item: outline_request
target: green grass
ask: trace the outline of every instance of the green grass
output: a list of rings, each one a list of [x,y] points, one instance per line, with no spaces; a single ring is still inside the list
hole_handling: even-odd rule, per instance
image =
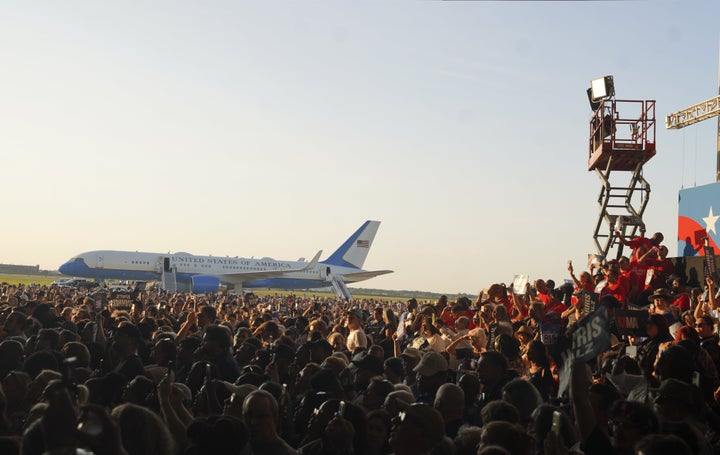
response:
[[[0,283],[6,282],[10,284],[17,285],[21,284],[25,285],[32,284],[49,285],[60,277],[56,275],[26,275],[0,274]],[[293,291],[283,290],[253,289],[248,289],[253,293],[261,297],[279,295],[285,296],[292,295],[300,297],[308,297],[317,296],[322,298],[329,297],[335,297],[335,293],[324,292],[317,290],[297,290]],[[400,297],[393,297],[377,295],[361,294],[353,292],[351,288],[351,292],[356,300],[364,299],[387,300],[393,301],[399,299],[404,301],[408,298]]]
[[[17,285],[22,284],[26,285],[31,284],[50,285],[54,281],[61,277],[60,276],[54,275],[26,275],[4,274],[0,274],[0,283],[6,282],[10,284]]]

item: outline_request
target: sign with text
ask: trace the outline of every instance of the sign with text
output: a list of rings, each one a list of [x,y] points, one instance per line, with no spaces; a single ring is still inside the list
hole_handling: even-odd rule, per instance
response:
[[[703,272],[705,277],[713,277],[714,280],[718,276],[716,275],[717,271],[716,270],[714,249],[711,245],[707,245],[707,241],[703,249],[704,251]]]
[[[113,309],[128,310],[131,308],[133,301],[132,292],[113,291],[110,295],[109,304]]]
[[[646,310],[624,310],[616,309],[614,313],[619,333],[622,336],[642,337],[647,336],[646,330],[646,326],[649,314]]]
[[[517,295],[525,295],[527,285],[529,281],[529,275],[515,275],[513,282],[513,293]]]
[[[599,294],[585,290],[580,290],[575,294],[578,299],[577,307],[580,309],[582,315],[586,315],[592,313],[597,309],[599,297]]]
[[[572,335],[572,342],[571,346],[561,353],[559,368],[559,381],[558,396],[562,395],[569,384],[571,367],[575,363],[585,362],[610,349],[610,337],[608,316],[605,307],[601,306],[595,311],[580,319],[577,323],[576,328]]]

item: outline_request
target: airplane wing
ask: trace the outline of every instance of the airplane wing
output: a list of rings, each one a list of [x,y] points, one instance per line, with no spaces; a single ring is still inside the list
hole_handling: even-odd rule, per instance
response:
[[[235,284],[240,284],[252,281],[278,277],[288,273],[300,272],[314,268],[317,264],[322,253],[320,249],[306,266],[294,269],[274,270],[269,270],[253,272],[246,272],[223,274],[217,276],[223,281]]]
[[[344,273],[342,276],[344,282],[349,283],[366,280],[377,276],[392,273],[394,272],[391,270],[382,270],[378,271],[362,271],[354,273]]]

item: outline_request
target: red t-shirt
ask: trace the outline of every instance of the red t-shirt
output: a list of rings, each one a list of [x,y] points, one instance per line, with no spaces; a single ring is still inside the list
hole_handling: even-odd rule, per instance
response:
[[[600,297],[607,295],[612,295],[619,301],[624,304],[629,294],[630,289],[629,282],[626,278],[620,275],[616,283],[609,283],[604,287],[600,293]]]
[[[553,312],[558,315],[562,315],[563,312],[567,310],[567,308],[563,303],[559,302],[550,307],[547,312]]]
[[[690,299],[688,295],[686,294],[682,294],[677,297],[671,304],[675,306],[678,306],[681,310],[682,311],[686,311],[690,309]]]
[[[648,250],[654,246],[652,242],[649,238],[641,237],[636,237],[631,240],[627,244],[633,251],[633,255],[630,261],[631,263],[635,263],[639,262],[639,258]]]
[[[537,294],[537,298],[545,304],[546,308],[552,304],[552,296],[551,296],[547,293],[542,293],[538,292]]]
[[[653,275],[649,284],[643,288],[647,290],[653,290],[666,287],[667,285],[665,281],[669,276],[675,272],[674,264],[668,259],[661,259],[654,258],[652,259],[647,259],[646,264],[648,268],[653,270]]]

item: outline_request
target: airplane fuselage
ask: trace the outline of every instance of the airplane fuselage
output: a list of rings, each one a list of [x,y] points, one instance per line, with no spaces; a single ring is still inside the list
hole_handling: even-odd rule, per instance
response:
[[[245,288],[313,289],[332,285],[338,293],[351,298],[344,284],[360,281],[391,272],[390,270],[368,271],[361,269],[371,246],[380,222],[368,220],[325,260],[318,263],[322,251],[318,251],[310,262],[302,260],[296,261],[275,260],[271,258],[250,258],[210,256],[199,256],[186,253],[162,254],[158,253],[103,250],[91,251],[75,256],[58,269],[65,275],[101,280],[112,279],[139,281],[163,280],[163,287],[168,278],[168,288],[173,288],[172,281],[189,284],[189,289],[195,292],[215,290],[222,284]]]
[[[162,254],[156,253],[102,250],[82,253],[60,267],[60,272],[66,275],[103,280],[108,279],[142,281],[159,280],[164,270],[170,271],[174,267],[179,282],[189,282],[192,277],[198,275],[219,276],[233,274],[273,271],[286,272],[280,277],[269,278],[242,282],[242,287],[248,288],[261,287],[276,287],[292,289],[306,289],[328,286],[327,276],[331,274],[343,274],[354,270],[352,268],[317,263],[314,267],[300,271],[293,271],[308,265],[305,261],[285,261],[266,258],[261,259],[233,257],[200,256],[183,253]]]

